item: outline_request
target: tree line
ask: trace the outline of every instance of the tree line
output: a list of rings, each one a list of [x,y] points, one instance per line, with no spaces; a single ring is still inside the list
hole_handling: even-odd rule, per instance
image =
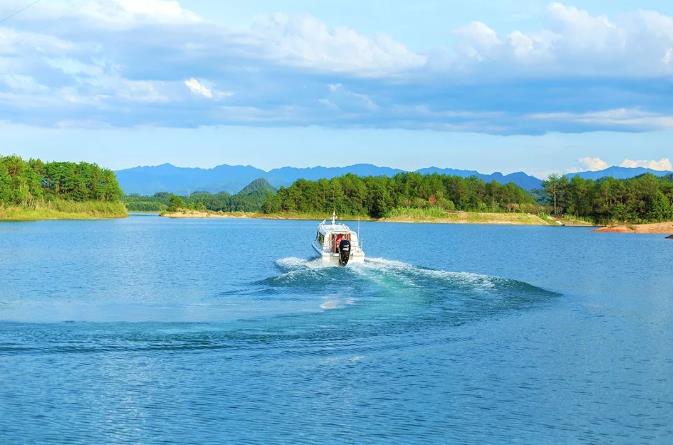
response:
[[[551,176],[543,183],[545,194],[546,204],[554,215],[569,215],[589,219],[598,224],[617,222],[645,223],[673,220],[673,175],[659,178],[649,173],[634,178],[621,180],[608,177],[595,181],[576,176],[571,179],[564,176]]]
[[[181,208],[231,212],[236,211],[275,213],[329,214],[334,210],[342,216],[367,216],[375,218],[385,217],[400,209],[428,209],[444,211],[519,212],[575,217],[601,224],[620,222],[642,223],[673,220],[673,176],[659,178],[650,174],[624,180],[609,178],[591,180],[578,177],[552,176],[543,182],[543,189],[529,192],[512,183],[501,184],[494,181],[487,183],[475,177],[460,177],[435,174],[401,173],[392,177],[361,177],[351,174],[340,177],[312,181],[301,179],[276,191],[263,179],[257,180],[237,194],[197,192],[187,196],[178,196],[168,193],[158,193],[151,197],[135,195],[125,196],[125,202],[129,210],[142,211],[176,210]]]
[[[87,201],[96,201],[117,202],[121,200],[123,193],[113,172],[90,163],[56,162],[44,162],[38,159],[24,160],[18,156],[0,156],[0,204],[6,206],[27,206],[36,205],[42,202],[58,200],[82,202]]]
[[[264,203],[262,208],[265,213],[288,212],[313,213],[330,213],[334,210],[341,215],[367,215],[374,218],[384,217],[395,208],[436,208],[451,210],[501,212],[508,211],[536,211],[538,207],[532,195],[514,184],[500,184],[494,181],[487,183],[475,177],[466,178],[436,174],[424,175],[417,173],[401,173],[391,177],[380,176],[374,177],[361,177],[351,174],[331,179],[322,179],[317,181],[299,180],[288,187],[282,187]]]

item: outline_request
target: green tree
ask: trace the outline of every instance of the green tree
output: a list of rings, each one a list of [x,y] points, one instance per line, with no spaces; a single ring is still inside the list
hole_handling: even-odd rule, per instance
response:
[[[170,211],[175,211],[186,208],[186,204],[185,200],[181,197],[176,195],[172,195],[169,200],[169,204],[167,210]]]

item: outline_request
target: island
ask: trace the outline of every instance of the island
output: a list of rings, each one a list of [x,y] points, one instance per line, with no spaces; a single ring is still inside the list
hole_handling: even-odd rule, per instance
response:
[[[220,217],[322,220],[334,210],[344,219],[389,222],[508,224],[567,226],[598,226],[602,232],[673,233],[673,180],[672,176],[658,177],[648,174],[625,180],[606,178],[598,180],[552,176],[545,181],[541,190],[530,192],[510,183],[485,182],[475,177],[466,178],[436,174],[401,173],[392,177],[361,177],[351,174],[336,178],[313,181],[300,179],[289,186],[276,190],[263,179],[258,179],[235,195],[198,192],[183,197],[165,193],[148,197],[130,196],[125,199],[130,209],[159,211],[164,216],[174,218],[205,218]]]

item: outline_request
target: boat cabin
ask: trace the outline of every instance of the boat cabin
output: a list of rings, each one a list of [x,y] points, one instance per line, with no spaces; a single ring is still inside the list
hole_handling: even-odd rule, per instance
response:
[[[322,230],[319,230],[316,236],[316,240],[319,245],[322,246],[324,251],[328,248],[331,253],[338,253],[338,248],[342,240],[347,240],[352,243],[357,241],[356,236],[350,230],[340,231],[328,231],[327,233],[323,233]]]

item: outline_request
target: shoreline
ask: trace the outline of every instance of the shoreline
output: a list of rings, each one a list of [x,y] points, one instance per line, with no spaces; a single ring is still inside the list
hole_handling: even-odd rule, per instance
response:
[[[346,215],[339,219],[343,221],[365,221],[387,223],[385,222],[417,224],[472,224],[505,225],[552,226],[560,226],[573,227],[578,226],[593,227],[589,224],[579,224],[575,221],[571,221],[567,224],[560,220],[549,217],[545,218],[537,215],[526,213],[465,212],[447,212],[445,217],[404,216],[404,215],[377,219],[366,216]],[[279,213],[267,214],[255,212],[223,212],[201,211],[160,212],[161,217],[176,219],[226,218],[235,219],[298,220],[309,220],[322,221],[326,215],[320,215],[295,213]]]
[[[665,222],[661,223],[639,224],[625,224],[606,226],[595,229],[594,231],[598,233],[610,233],[633,234],[660,234],[671,235],[666,238],[673,239],[673,222]]]
[[[595,233],[643,234],[662,234],[673,240],[673,221],[658,223],[636,224],[619,224],[604,226],[599,226],[573,218],[556,218],[525,213],[467,212],[448,212],[442,217],[428,216],[402,215],[377,219],[368,216],[346,215],[339,221],[361,221],[387,223],[422,224],[453,224],[543,226],[556,227],[593,227]],[[131,211],[122,213],[96,210],[64,211],[48,207],[27,208],[17,207],[0,208],[0,222],[26,222],[48,220],[97,220],[126,218],[132,215],[155,215],[171,219],[251,219],[321,221],[326,218],[324,214],[286,213],[236,212],[221,212],[197,210],[188,210],[172,212],[150,212]]]

